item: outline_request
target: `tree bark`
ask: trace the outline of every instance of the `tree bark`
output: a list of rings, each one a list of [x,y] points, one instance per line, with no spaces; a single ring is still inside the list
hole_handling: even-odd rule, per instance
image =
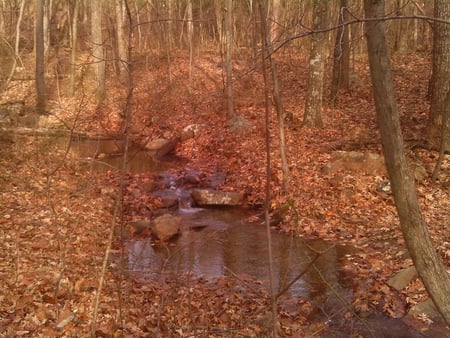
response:
[[[271,13],[269,27],[269,31],[270,43],[272,43],[278,39],[279,37],[280,27],[281,19],[280,21],[281,13],[281,5],[280,0],[272,0]]]
[[[427,131],[427,138],[431,145],[437,149],[439,148],[440,135],[442,120],[442,116],[445,109],[445,98],[447,93],[450,88],[450,25],[436,22],[433,25],[433,40],[432,79],[430,82],[431,103]],[[446,0],[435,0],[434,16],[443,20],[450,21],[450,1]],[[450,145],[445,145],[446,148],[450,148]]]
[[[411,257],[420,276],[430,296],[447,323],[450,324],[450,277],[442,261],[435,250],[422,215],[416,193],[414,179],[409,171],[405,155],[402,135],[400,125],[400,118],[395,97],[390,62],[387,50],[384,21],[370,21],[366,23],[366,32],[369,62],[378,121],[387,169],[391,183],[394,199],[399,217],[402,231]],[[384,17],[384,0],[364,0],[366,17]]]
[[[192,87],[193,81],[192,77],[193,63],[193,51],[194,43],[193,45],[194,30],[193,19],[192,0],[188,0],[187,7],[186,12],[187,10],[187,17],[188,21],[187,26],[188,44],[189,48],[189,94],[192,94]]]
[[[127,84],[129,75],[128,68],[128,44],[125,24],[126,20],[125,15],[125,7],[124,0],[116,0],[115,6],[116,22],[117,51],[118,59],[118,74],[120,83]]]
[[[303,122],[304,126],[323,128],[322,114],[323,92],[325,65],[325,56],[327,40],[327,33],[314,33],[312,37],[309,66],[308,88],[307,92],[306,105]],[[327,22],[327,14],[329,5],[328,1],[318,0],[313,0],[313,30],[316,31],[324,28]]]
[[[234,114],[234,103],[232,85],[232,59],[233,37],[232,12],[233,0],[226,0],[225,6],[224,11],[225,9],[224,21],[225,19],[225,34],[226,44],[225,59],[226,81],[226,88],[227,108],[228,116],[233,118]]]
[[[91,34],[92,52],[94,59],[94,65],[93,63],[96,85],[96,104],[101,105],[105,98],[105,64],[103,43],[102,32],[102,0],[92,0],[91,5]]]
[[[334,61],[333,66],[331,87],[330,100],[333,104],[337,102],[336,101],[339,89],[347,91],[349,90],[349,67],[350,55],[349,32],[349,27],[341,26],[337,30],[333,56]],[[348,0],[340,0],[340,24],[344,24],[347,20],[348,15],[347,10],[348,4]]]
[[[13,65],[11,67],[10,73],[8,77],[3,86],[2,90],[7,87],[13,77],[16,70],[17,64],[19,60],[22,68],[23,66],[22,62],[21,60],[19,51],[20,37],[20,28],[23,16],[24,9],[26,0],[22,0],[20,5],[19,14],[16,24],[15,40],[14,49]],[[0,35],[1,37],[1,33],[0,31]]]
[[[272,25],[267,24],[267,20],[261,12],[261,19],[263,20],[261,24],[261,33],[264,40],[262,53],[264,58],[268,58],[272,76],[273,88],[273,97],[277,114],[277,118],[280,144],[279,146],[283,177],[282,184],[283,192],[289,192],[289,177],[290,175],[287,157],[287,152],[284,121],[285,116],[282,104],[281,93],[278,78],[276,64],[272,57],[272,42],[268,39],[270,39],[268,32],[274,33],[268,28]]]
[[[70,91],[72,97],[75,93],[76,71],[77,67],[76,63],[77,53],[78,29],[78,17],[80,4],[80,0],[74,0],[74,8],[72,21],[72,25],[71,58],[71,68],[70,87]]]
[[[45,114],[46,110],[47,92],[45,80],[45,56],[44,33],[44,4],[45,0],[36,0],[36,35],[35,42],[36,64],[35,70],[36,74],[36,90],[37,98],[36,109],[39,114]]]

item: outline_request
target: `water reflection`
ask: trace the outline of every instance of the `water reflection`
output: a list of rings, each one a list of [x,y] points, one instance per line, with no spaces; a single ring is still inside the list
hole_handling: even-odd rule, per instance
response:
[[[266,232],[263,225],[243,221],[247,215],[243,211],[231,209],[226,211],[210,209],[194,213],[182,212],[185,227],[207,225],[200,231],[187,230],[170,246],[151,246],[149,240],[140,240],[132,241],[127,244],[129,269],[145,279],[159,278],[161,275],[174,274],[190,271],[196,276],[203,276],[211,278],[233,274],[240,275],[250,275],[260,280],[267,285],[268,281],[268,254]],[[348,250],[344,247],[336,246],[329,249],[331,245],[318,241],[311,241],[306,243],[299,239],[273,232],[272,237],[272,245],[274,264],[275,286],[278,291],[282,289],[292,280],[304,271],[314,254],[308,246],[320,251],[328,250],[317,260],[316,265],[328,282],[339,287],[341,280],[339,271],[342,260]],[[310,299],[327,292],[326,286],[316,272],[311,270],[299,279],[290,289],[287,294]]]
[[[122,168],[123,158],[123,154],[125,145],[123,140],[111,139],[109,140],[79,139],[74,138],[71,142],[71,150],[79,157],[85,160],[92,170],[101,171],[112,169],[118,169]],[[179,158],[169,156],[163,161],[156,160],[150,155],[148,151],[144,151],[130,145],[128,154],[128,158],[126,168],[127,172],[132,173],[141,173],[150,172],[154,173],[167,171],[179,162]]]

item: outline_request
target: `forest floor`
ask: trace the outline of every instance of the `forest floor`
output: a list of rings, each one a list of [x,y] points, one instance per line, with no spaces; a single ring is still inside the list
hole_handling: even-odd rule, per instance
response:
[[[0,140],[0,188],[0,256],[0,336],[88,336],[96,315],[95,335],[101,337],[129,336],[142,337],[234,336],[239,337],[270,336],[270,296],[260,282],[244,276],[221,278],[217,280],[195,279],[188,274],[160,282],[144,283],[124,274],[113,260],[103,262],[109,238],[113,238],[109,254],[121,254],[119,229],[130,216],[139,212],[130,200],[130,194],[125,195],[126,209],[121,212],[118,194],[120,183],[124,183],[125,193],[141,175],[126,175],[125,180],[114,170],[94,172],[87,163],[45,135],[14,135],[4,133]],[[362,318],[382,313],[395,318],[403,317],[411,306],[428,298],[420,279],[415,279],[399,293],[386,285],[386,280],[400,270],[412,265],[400,229],[392,196],[378,189],[387,177],[361,172],[327,172],[322,170],[337,150],[381,153],[367,63],[362,60],[353,60],[350,92],[340,93],[335,106],[325,105],[323,113],[324,129],[301,128],[307,84],[307,60],[283,54],[276,61],[285,111],[293,112],[293,119],[287,121],[286,136],[290,174],[290,190],[286,193],[281,190],[282,175],[275,112],[270,114],[272,172],[271,177],[271,209],[289,205],[289,211],[275,230],[306,238],[316,238],[357,249],[345,267],[345,273],[351,276],[354,298],[351,304],[352,311]],[[250,127],[241,131],[230,131],[223,92],[223,70],[217,55],[205,53],[194,61],[191,84],[189,81],[189,61],[185,55],[173,55],[170,67],[160,58],[143,58],[135,64],[131,131],[133,135],[155,138],[176,136],[187,126],[195,124],[201,126],[198,135],[179,144],[176,150],[178,156],[188,159],[190,165],[205,173],[218,169],[226,175],[221,188],[245,193],[247,205],[258,215],[264,203],[266,157],[264,118],[265,106],[262,76],[244,56],[235,66],[235,113],[250,122]],[[431,236],[444,262],[450,267],[450,160],[446,157],[437,183],[429,179],[438,156],[437,152],[418,147],[428,117],[427,82],[430,72],[429,58],[405,55],[396,57],[393,63],[397,95],[409,160],[425,168],[429,176],[417,181],[417,192]],[[85,95],[67,100],[55,85],[50,102],[50,112],[75,131],[104,135],[121,133],[127,88],[110,85],[104,107],[96,109]],[[279,308],[279,328],[281,337],[326,336],[327,323],[310,320],[316,310],[307,300],[296,300],[295,312]],[[408,316],[407,323],[417,331],[417,336],[449,336],[445,325],[425,316]],[[33,105],[33,83],[22,82],[5,93],[2,101],[24,100],[29,107]],[[352,312],[338,314],[344,319],[356,321]],[[356,325],[351,336],[364,336]],[[148,200],[143,203],[152,208],[158,201]],[[100,301],[95,308],[97,295]]]

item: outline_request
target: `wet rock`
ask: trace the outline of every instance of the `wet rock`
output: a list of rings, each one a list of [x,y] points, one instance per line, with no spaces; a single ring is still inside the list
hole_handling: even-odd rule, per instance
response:
[[[191,195],[195,202],[199,206],[235,206],[241,204],[244,197],[242,193],[234,192],[227,192],[215,190],[205,189],[196,189],[192,191]]]
[[[145,149],[152,151],[156,151],[158,150],[165,145],[168,141],[167,139],[161,138],[159,139],[151,140],[145,144]]]
[[[179,137],[171,137],[173,138],[169,139],[162,138],[149,141],[143,147],[153,153],[153,157],[157,159],[158,159],[174,151],[180,139]]]
[[[178,196],[174,195],[169,195],[165,196],[160,196],[162,205],[163,208],[167,208],[169,209],[177,206],[178,204]]]
[[[167,214],[165,214],[155,218],[151,224],[152,234],[160,240],[165,242],[169,240],[178,235],[180,231],[181,219],[180,217]]]
[[[393,288],[399,291],[403,290],[416,276],[417,278],[417,272],[414,266],[412,266],[398,272],[387,281],[387,284]]]
[[[179,137],[173,137],[160,147],[156,152],[154,156],[157,159],[169,154],[174,151],[176,147],[180,140]]]
[[[133,233],[136,234],[140,234],[142,233],[149,228],[151,222],[143,220],[138,220],[140,221],[134,221],[129,223],[129,225],[131,228]]]

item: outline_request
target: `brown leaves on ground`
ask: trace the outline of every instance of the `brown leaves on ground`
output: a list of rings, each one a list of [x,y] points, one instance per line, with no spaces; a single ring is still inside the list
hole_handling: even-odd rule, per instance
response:
[[[46,137],[14,137],[13,143],[1,144],[0,247],[0,334],[6,336],[88,336],[92,322],[94,301],[120,181],[116,172],[93,172],[89,164],[67,154]],[[381,151],[379,143],[366,63],[354,61],[358,80],[353,83],[351,93],[341,93],[337,107],[324,107],[325,128],[321,130],[301,129],[306,80],[307,61],[291,57],[277,60],[285,109],[293,112],[294,119],[287,129],[287,142],[292,189],[284,195],[280,187],[281,173],[275,115],[271,115],[271,152],[272,158],[271,193],[273,209],[289,204],[289,212],[279,230],[310,238],[320,238],[358,248],[348,259],[344,269],[354,292],[353,307],[360,315],[380,310],[394,317],[402,316],[409,305],[423,299],[425,294],[422,284],[416,280],[401,294],[386,287],[385,280],[398,270],[412,264],[402,238],[392,197],[377,190],[378,185],[387,178],[355,173],[324,174],[321,170],[335,150],[358,150]],[[167,82],[165,68],[136,72],[132,130],[135,136],[156,138],[176,136],[187,125],[198,124],[203,127],[197,136],[178,145],[177,154],[190,160],[189,165],[206,174],[219,170],[226,175],[221,188],[245,192],[248,204],[256,208],[263,206],[265,185],[264,110],[262,79],[257,73],[249,73],[235,82],[236,112],[253,124],[243,132],[232,132],[226,127],[228,118],[224,115],[220,69],[216,65],[218,60],[198,59],[193,73],[192,94],[187,91],[188,58],[179,57],[171,67],[172,83]],[[213,281],[193,279],[188,275],[156,282],[136,281],[126,274],[120,259],[110,258],[100,305],[96,333],[98,337],[129,336],[267,336],[270,329],[270,304],[267,293],[256,281],[249,279],[245,283],[231,277]],[[418,76],[429,71],[429,61],[406,56],[394,62],[398,94],[406,140],[419,139],[426,120],[428,109],[426,79]],[[418,194],[430,232],[444,261],[448,264],[450,255],[450,194],[448,182],[449,162],[446,158],[441,181],[436,184],[427,179],[417,183]],[[55,114],[83,131],[116,133],[123,126],[119,114],[123,96],[111,95],[107,101],[108,107],[96,112],[89,103],[77,111],[76,102],[64,99]],[[121,257],[120,228],[126,221],[137,218],[160,205],[160,201],[142,193],[153,181],[152,175],[128,175],[124,187],[126,197],[122,217],[118,217],[112,257]],[[308,328],[312,305],[302,300],[292,300],[296,307],[280,305],[279,327],[281,335],[299,337],[318,328],[316,323]],[[421,163],[431,174],[438,153],[413,147],[407,142],[409,159]]]

